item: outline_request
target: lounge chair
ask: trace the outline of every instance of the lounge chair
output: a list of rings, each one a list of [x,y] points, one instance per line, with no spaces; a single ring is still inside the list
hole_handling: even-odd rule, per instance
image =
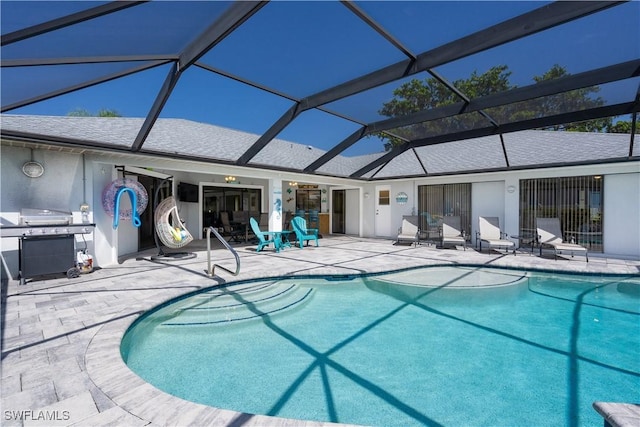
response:
[[[489,247],[489,251],[494,247],[506,250],[515,249],[515,242],[506,239],[507,235],[500,230],[499,221],[499,217],[485,217],[479,216],[479,243],[480,251],[482,251],[482,243],[485,242]]]
[[[307,228],[306,218],[296,216],[292,219],[291,224],[296,235],[296,238],[300,248],[303,248],[303,241],[315,240],[316,247],[318,244],[318,229]]]
[[[232,240],[236,242],[241,242],[243,239],[244,231],[237,229],[235,229],[231,226],[228,214],[225,210],[220,213],[220,220],[222,224],[223,228],[223,236],[228,237],[227,241],[231,242]]]
[[[570,253],[572,258],[575,253],[583,253],[588,263],[588,249],[578,244],[564,242],[559,218],[536,218],[536,226],[541,257],[543,246],[551,246],[554,250],[554,255],[557,260],[557,254]]]
[[[442,228],[441,243],[442,247],[453,244],[454,245],[463,245],[465,251],[466,249],[466,242],[465,233],[461,226],[461,220],[459,216],[444,216],[442,220]]]
[[[417,246],[419,242],[420,232],[418,226],[407,219],[403,218],[401,227],[398,229],[398,233],[396,241],[396,244],[407,241]]]
[[[252,216],[250,219],[250,226],[258,241],[258,245],[256,249],[256,253],[260,251],[266,246],[273,244],[276,252],[279,252],[280,246],[281,246],[277,240],[281,236],[277,233],[267,232],[261,231],[258,223]],[[270,240],[268,237],[269,235],[273,236]]]

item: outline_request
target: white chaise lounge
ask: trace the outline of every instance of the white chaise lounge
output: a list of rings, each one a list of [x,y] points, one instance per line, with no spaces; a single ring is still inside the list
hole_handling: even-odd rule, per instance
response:
[[[499,224],[499,217],[485,217],[479,216],[479,239],[480,251],[482,251],[482,244],[485,243],[488,245],[489,249],[496,248],[507,250],[511,250],[515,249],[515,242],[506,239],[506,234],[501,231]]]
[[[559,218],[536,218],[536,224],[538,239],[538,243],[540,247],[540,255],[542,255],[542,250],[543,246],[549,246],[554,249],[554,253],[556,260],[558,254],[569,253],[573,257],[575,253],[585,254],[584,255],[588,263],[588,249],[578,244],[565,242],[561,231],[560,220]]]

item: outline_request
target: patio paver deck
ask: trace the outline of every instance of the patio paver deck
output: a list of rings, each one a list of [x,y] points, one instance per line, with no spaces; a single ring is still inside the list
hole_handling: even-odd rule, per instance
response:
[[[321,274],[357,274],[426,265],[465,264],[575,272],[640,274],[640,261],[593,257],[588,264],[578,257],[572,260],[554,260],[525,254],[511,255],[479,253],[473,250],[443,250],[428,246],[395,246],[389,239],[371,239],[342,236],[321,239],[319,247],[292,248],[276,253],[268,250],[256,253],[253,246],[237,246],[241,261],[241,272],[236,278],[219,270],[214,278],[206,277],[206,254],[204,241],[194,242],[186,248],[199,254],[195,259],[166,262],[151,262],[154,251],[139,254],[116,265],[108,266],[74,279],[60,277],[28,282],[22,286],[14,280],[3,283],[2,332],[2,426],[101,425],[169,425],[318,426],[330,424],[244,414],[193,403],[169,395],[144,382],[125,365],[119,354],[120,340],[129,325],[144,311],[181,294],[227,282],[269,276]],[[214,262],[233,268],[233,257],[225,249],[214,249],[211,254]]]

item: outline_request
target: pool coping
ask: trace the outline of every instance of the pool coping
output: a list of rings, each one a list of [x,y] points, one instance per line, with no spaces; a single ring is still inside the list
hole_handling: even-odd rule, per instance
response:
[[[615,427],[631,427],[640,425],[640,404],[621,403],[611,402],[594,402],[593,405],[594,409],[604,418],[605,425]]]
[[[165,392],[148,383],[129,368],[123,360],[119,351],[114,355],[113,348],[119,349],[123,338],[130,327],[142,319],[150,312],[175,301],[205,291],[201,289],[173,297],[147,308],[142,307],[134,319],[130,315],[108,323],[97,332],[88,347],[85,356],[86,371],[94,383],[99,388],[120,407],[128,412],[157,425],[213,425],[258,427],[271,425],[316,427],[329,426],[356,426],[358,425],[286,418],[238,412],[214,407],[185,400]],[[359,277],[376,276],[388,273],[408,271],[421,268],[452,267],[473,267],[491,268],[515,271],[523,269],[515,267],[489,267],[484,264],[472,264],[443,263],[426,266],[407,267],[395,270],[365,273],[354,276]],[[224,287],[264,280],[276,280],[293,277],[289,276],[272,276],[261,278],[246,279],[225,283]],[[583,272],[582,275],[622,277],[631,275],[624,273]],[[531,271],[554,274],[575,274],[577,273],[543,268],[531,268]],[[626,409],[627,403],[624,409],[625,420],[640,420],[640,410],[635,415]],[[315,275],[301,274],[294,277],[302,279],[326,277],[324,275]],[[476,289],[487,288],[495,288],[495,284],[475,287]],[[171,411],[158,411],[157,407],[170,407]],[[594,402],[594,409],[606,418],[604,414]],[[350,278],[355,275],[334,275],[334,277]],[[521,281],[516,281],[502,286],[517,285]],[[468,287],[460,287],[457,289],[471,289]],[[608,409],[614,404],[608,403]]]

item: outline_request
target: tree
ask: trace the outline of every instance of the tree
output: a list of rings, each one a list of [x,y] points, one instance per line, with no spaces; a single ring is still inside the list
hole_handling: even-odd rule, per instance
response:
[[[76,108],[78,109],[73,110],[66,114],[69,116],[80,117],[89,117],[93,115],[88,111],[88,110],[80,108]]]
[[[499,123],[504,123],[554,115],[604,105],[604,100],[593,95],[599,91],[599,87],[589,87],[545,97],[487,109],[482,111]],[[450,105],[462,101],[458,96],[435,78],[431,77],[423,80],[413,79],[393,91],[394,98],[382,106],[378,113],[388,117],[398,117],[424,110]],[[386,141],[385,146],[387,150],[407,140],[472,129],[489,125],[489,120],[477,111],[411,125],[393,131],[394,136],[384,133],[376,134]],[[505,64],[493,67],[481,75],[475,70],[468,79],[457,80],[451,83],[462,93],[472,99],[510,90],[517,87],[509,82],[511,73]],[[606,118],[586,122],[565,124],[551,127],[551,129],[570,131],[606,131],[611,125],[612,119]],[[566,68],[555,65],[542,75],[532,77],[536,83],[568,76]]]
[[[422,80],[413,79],[393,91],[394,98],[383,106],[379,113],[389,117],[398,117],[425,110],[453,104],[462,101],[459,97],[442,83],[433,77]],[[382,138],[388,140],[384,148],[389,149],[394,145],[403,144],[403,138],[408,140],[463,130],[487,120],[477,113],[470,113],[416,124],[399,129],[393,131],[399,138],[383,134],[378,134]],[[509,83],[510,74],[506,65],[493,67],[482,75],[474,71],[468,80],[463,79],[452,82],[455,87],[472,99],[507,90],[513,88]]]
[[[601,106],[605,104],[604,100],[599,97],[591,97],[600,91],[600,87],[589,87],[545,97],[540,107],[536,110],[538,114],[547,115],[563,113],[571,111],[577,111],[589,108]],[[587,121],[557,125],[553,126],[547,129],[558,130],[588,132],[604,132],[612,123],[612,118],[602,118]],[[565,68],[556,64],[548,71],[541,76],[534,76],[534,82],[539,83],[548,80],[552,80],[570,75]]]
[[[100,109],[97,114],[98,117],[121,117],[121,115],[118,111],[110,109]]]
[[[626,133],[630,134],[632,130],[632,121],[627,121],[620,120],[615,123],[613,123],[607,128],[607,132],[612,133]],[[640,133],[640,127],[636,126],[635,133]]]
[[[89,111],[85,109],[81,108],[76,109],[71,111],[67,114],[68,116],[83,117],[123,117],[120,113],[115,110],[111,109],[106,109],[102,108],[95,114],[93,114]]]

